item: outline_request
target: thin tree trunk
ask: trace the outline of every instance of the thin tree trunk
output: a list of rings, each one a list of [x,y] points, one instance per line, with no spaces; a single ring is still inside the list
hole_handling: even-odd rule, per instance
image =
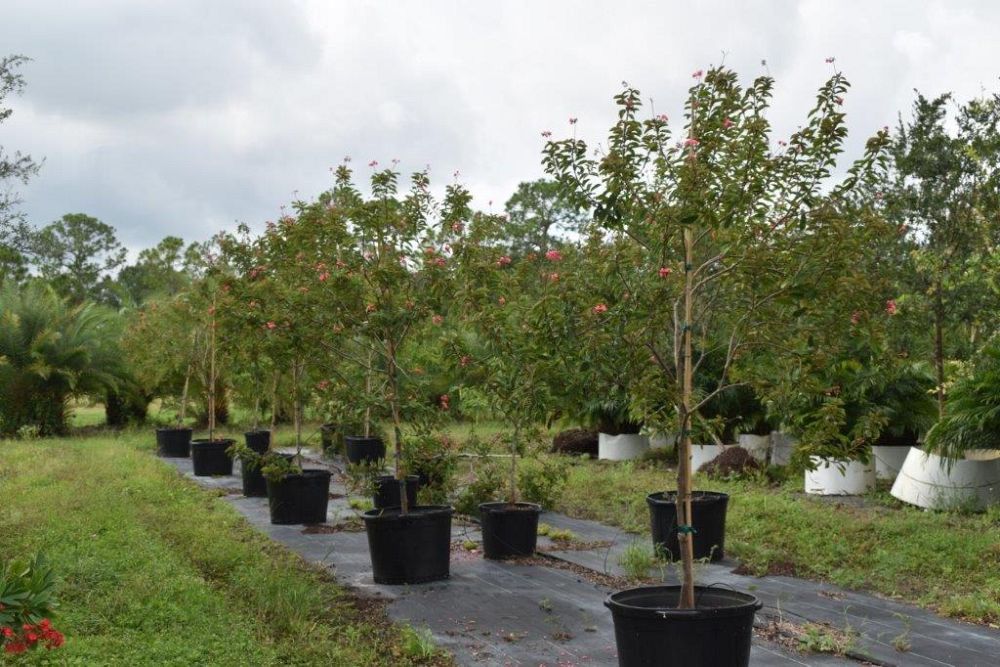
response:
[[[178,416],[178,426],[182,426],[186,416],[186,411],[190,382],[190,377],[192,372],[193,362],[190,360],[186,370]]]
[[[271,441],[274,442],[276,428],[278,408],[277,402],[278,400],[278,389],[280,377],[280,372],[276,369],[273,375],[272,392],[271,390],[272,405],[270,425]]]
[[[302,372],[300,360],[295,360],[292,365],[293,381],[293,417],[297,458],[301,457],[301,429],[302,425],[301,412],[301,398],[300,394],[301,374]]]
[[[213,296],[213,302],[210,323],[210,359],[208,407],[208,419],[209,441],[214,441],[214,432],[216,424],[215,406],[216,402],[216,334],[215,327],[216,323],[215,310],[215,299]]]
[[[512,505],[517,502],[517,451],[520,434],[519,426],[515,426],[514,433],[512,437],[510,455],[511,455],[508,502]]]
[[[369,349],[367,363],[365,383],[365,395],[370,397],[372,388],[373,360],[373,351]],[[364,436],[369,437],[371,433],[371,406],[370,403],[366,406],[364,420]]]
[[[936,279],[935,284],[935,338],[934,361],[937,383],[937,396],[939,412],[939,418],[944,416],[945,410],[945,376],[943,342],[943,324],[944,310],[940,279]]]
[[[399,404],[398,375],[395,344],[390,342],[387,347],[388,377],[390,388],[390,404],[392,413],[394,440],[394,455],[396,471],[396,478],[400,488],[401,514],[406,515],[409,510],[409,505],[406,490],[406,476],[402,460],[402,447],[401,422]]]
[[[679,532],[678,536],[682,563],[682,588],[679,603],[679,608],[685,609],[694,607],[694,588],[692,524],[691,489],[691,407],[693,383],[692,355],[693,287],[693,239],[690,227],[684,227],[685,264],[684,309],[682,340],[681,404],[680,409],[681,447],[678,470],[678,488],[676,501]]]

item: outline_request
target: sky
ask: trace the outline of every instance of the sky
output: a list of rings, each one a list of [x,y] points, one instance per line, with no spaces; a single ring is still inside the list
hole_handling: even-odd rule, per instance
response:
[[[29,221],[42,226],[69,212],[85,212],[113,225],[132,253],[170,234],[201,241],[242,221],[259,230],[293,199],[314,197],[332,184],[330,169],[348,156],[363,183],[372,160],[409,172],[429,166],[432,180],[440,188],[457,178],[472,191],[478,208],[500,210],[518,182],[543,177],[540,159],[544,130],[557,138],[570,134],[569,117],[578,118],[577,135],[594,142],[603,139],[616,111],[611,100],[625,81],[641,90],[656,112],[679,118],[693,71],[724,62],[748,82],[766,71],[777,80],[771,119],[779,140],[803,121],[817,89],[837,66],[853,84],[844,104],[851,133],[846,158],[858,156],[867,137],[908,111],[916,89],[931,96],[951,90],[960,101],[1000,90],[1000,2],[786,0],[616,2],[536,0],[455,1],[217,0],[1,0],[0,52],[27,55],[25,94],[12,100],[14,115],[0,126],[0,145],[46,160],[39,175],[21,191]]]

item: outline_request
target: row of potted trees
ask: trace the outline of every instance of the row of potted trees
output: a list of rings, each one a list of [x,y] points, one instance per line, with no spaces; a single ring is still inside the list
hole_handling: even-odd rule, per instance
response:
[[[439,205],[432,199],[427,173],[413,174],[408,193],[401,195],[396,168],[374,170],[367,197],[354,186],[348,163],[337,168],[335,186],[311,203],[300,202],[256,239],[246,230],[218,239],[219,255],[201,283],[200,310],[184,384],[200,369],[208,399],[209,441],[191,443],[196,466],[219,448],[214,439],[219,342],[249,373],[257,414],[267,385],[272,416],[278,412],[279,393],[291,398],[297,454],[283,457],[267,452],[266,431],[249,433],[243,446],[222,441],[222,451],[239,456],[250,494],[266,490],[274,507],[295,484],[310,488],[325,509],[329,479],[302,469],[302,414],[310,397],[338,421],[325,431],[354,465],[384,460],[387,447],[375,424],[387,424],[396,476],[377,480],[377,508],[364,514],[375,582],[392,584],[425,582],[449,576],[452,507],[418,504],[405,453],[453,412],[452,388],[465,384],[479,388],[509,428],[510,472],[504,499],[480,506],[487,557],[526,555],[534,551],[540,507],[519,501],[517,467],[526,429],[553,416],[553,404],[602,427],[607,458],[624,458],[641,424],[653,434],[671,434],[680,452],[676,487],[649,491],[653,537],[682,563],[682,584],[624,590],[609,597],[622,664],[747,664],[753,615],[761,603],[748,593],[695,585],[694,561],[723,557],[726,496],[692,489],[696,444],[721,443],[744,430],[748,449],[763,450],[770,418],[802,443],[790,454],[814,475],[870,458],[871,448],[906,443],[929,428],[928,443],[951,456],[971,448],[994,423],[981,409],[994,371],[989,357],[955,391],[975,406],[934,424],[931,377],[908,359],[907,340],[893,331],[901,316],[878,266],[892,232],[857,193],[878,175],[888,134],[880,131],[836,185],[829,178],[847,136],[841,106],[848,82],[837,72],[820,89],[815,107],[788,140],[774,140],[767,116],[774,81],[762,76],[745,87],[724,67],[695,73],[677,135],[665,115],[641,118],[642,96],[628,85],[615,99],[618,116],[600,153],[576,137],[546,142],[543,165],[577,207],[593,211],[593,223],[576,243],[515,255],[504,245],[504,217],[473,212],[469,192],[453,183]],[[163,452],[170,449],[183,432],[163,433]]]

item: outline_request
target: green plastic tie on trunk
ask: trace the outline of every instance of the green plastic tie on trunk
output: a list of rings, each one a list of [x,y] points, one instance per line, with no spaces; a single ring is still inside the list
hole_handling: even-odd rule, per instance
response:
[[[677,530],[678,534],[696,534],[697,530],[693,526],[687,525],[678,525]]]

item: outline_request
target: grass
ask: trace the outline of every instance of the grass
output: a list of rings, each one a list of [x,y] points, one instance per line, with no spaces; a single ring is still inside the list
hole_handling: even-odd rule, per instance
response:
[[[695,488],[728,492],[731,496],[727,518],[726,553],[740,559],[747,570],[757,574],[776,572],[806,577],[913,602],[943,614],[983,624],[1000,625],[1000,507],[983,514],[929,512],[901,504],[882,490],[866,497],[862,503],[807,497],[802,492],[802,478],[795,475],[784,484],[773,488],[760,481],[720,482],[697,476]],[[567,484],[555,509],[574,516],[599,520],[642,534],[648,533],[648,512],[644,497],[651,492],[675,487],[675,473],[664,468],[626,463],[616,464],[576,459],[571,467]]]
[[[446,664],[422,632],[388,624],[380,607],[361,605],[324,572],[313,568],[255,531],[221,499],[192,485],[151,455],[152,437],[130,433],[118,436],[0,442],[0,555],[10,557],[44,551],[61,577],[58,627],[67,634],[67,643],[58,653],[25,657],[22,664],[47,664],[46,659],[69,665],[387,665]]]

